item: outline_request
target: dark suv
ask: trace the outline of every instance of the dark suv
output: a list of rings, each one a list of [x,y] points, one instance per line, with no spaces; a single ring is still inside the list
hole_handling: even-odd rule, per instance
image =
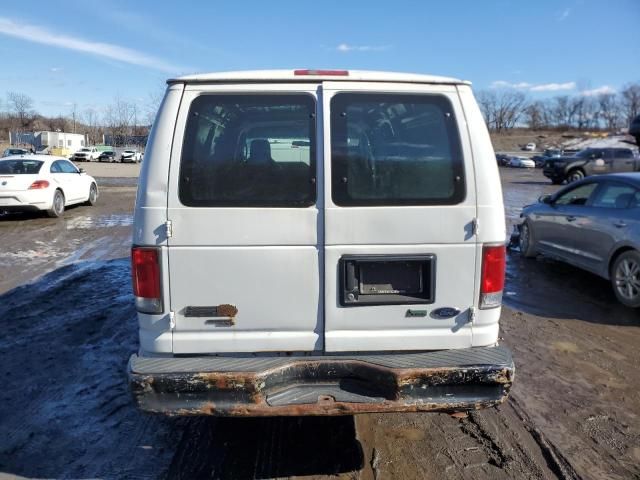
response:
[[[636,140],[636,144],[640,147],[640,115],[639,115],[635,117],[630,125],[629,130],[629,134],[633,136]]]
[[[580,180],[587,176],[599,174],[640,171],[640,160],[634,157],[632,150],[627,148],[588,148],[573,155],[547,159],[543,167],[543,172],[546,177],[551,179],[553,184],[560,184],[565,180],[569,183]]]

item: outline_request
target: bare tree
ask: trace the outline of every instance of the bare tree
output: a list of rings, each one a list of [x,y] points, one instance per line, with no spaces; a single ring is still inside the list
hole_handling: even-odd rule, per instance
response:
[[[609,93],[601,94],[597,97],[599,109],[599,113],[607,129],[612,130],[618,127],[620,118],[618,103],[615,94]]]
[[[155,120],[158,110],[163,99],[165,94],[166,88],[166,84],[162,81],[155,90],[148,94],[147,100],[145,104],[144,109],[146,124],[149,126],[153,124]]]
[[[526,96],[522,92],[510,91],[503,91],[501,92],[481,92],[478,96],[478,101],[481,109],[490,128],[500,132],[514,127],[523,115],[527,100]]]
[[[7,92],[7,104],[10,111],[18,121],[18,126],[20,129],[28,127],[31,123],[35,115],[33,108],[33,100],[28,96],[24,94],[15,92]]]
[[[98,131],[98,116],[96,110],[92,108],[88,108],[83,111],[82,120],[87,128],[87,135],[89,144],[95,145],[97,143]]]
[[[630,124],[634,118],[640,114],[640,83],[633,83],[625,86],[620,93],[621,95],[621,103],[626,119],[626,123]]]
[[[525,108],[524,113],[524,120],[528,125],[531,129],[536,130],[546,127],[544,115],[544,111],[545,107],[543,101],[536,101],[531,103]]]

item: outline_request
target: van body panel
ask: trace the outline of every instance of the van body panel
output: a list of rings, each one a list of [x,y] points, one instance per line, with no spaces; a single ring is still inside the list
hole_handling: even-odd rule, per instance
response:
[[[142,163],[137,192],[134,216],[133,245],[166,245],[166,238],[165,224],[167,220],[167,199],[168,193],[167,184],[176,120],[183,92],[185,86],[177,84],[169,86],[158,111],[157,118],[152,127],[145,151],[145,157],[152,160]]]
[[[476,180],[477,202],[477,233],[478,251],[476,263],[477,272],[481,272],[482,245],[495,245],[506,244],[507,237],[503,197],[499,171],[497,165],[489,133],[478,105],[469,86],[458,84],[457,88],[463,109],[470,142]],[[499,335],[499,323],[501,307],[483,310],[478,308],[473,324],[473,346],[484,346],[497,344]],[[479,284],[474,294],[476,300],[480,295]]]
[[[172,221],[172,235],[169,239],[169,266],[171,273],[171,309],[175,318],[173,349],[176,354],[230,352],[287,351],[320,351],[323,347],[323,308],[321,300],[322,240],[322,217],[318,214],[322,199],[305,208],[269,207],[230,207],[186,206],[179,197],[180,172],[186,126],[191,106],[200,96],[222,102],[231,96],[256,94],[256,86],[246,85],[193,86],[187,85],[178,116],[170,169],[167,216]],[[317,102],[317,85],[297,85],[262,85],[258,91],[265,96],[281,94],[309,98]],[[215,307],[219,305],[232,305],[238,312],[233,318],[209,316],[189,316],[189,307]],[[279,159],[292,163],[292,154]],[[316,171],[316,184],[322,182]],[[271,155],[279,155],[274,147]],[[297,153],[288,141],[291,152]],[[318,131],[312,133],[319,139]]]
[[[172,278],[189,278],[188,282],[172,282],[171,293],[176,325],[174,337],[174,353],[285,351],[312,351],[321,349],[322,337],[318,313],[320,309],[319,285],[320,271],[318,251],[315,246],[255,246],[237,247],[223,246],[219,247],[172,247],[169,254]],[[238,309],[234,318],[207,316],[190,318],[186,311],[186,306],[215,306],[222,304],[232,305]]]
[[[332,200],[332,161],[330,155],[325,155],[325,323],[325,351],[354,351],[370,349],[389,350],[455,348],[472,346],[471,308],[476,304],[475,288],[477,247],[474,232],[474,220],[476,216],[476,193],[474,171],[468,135],[464,126],[464,116],[455,87],[446,85],[393,84],[358,82],[324,82],[323,87],[325,112],[331,111],[333,96],[345,92],[362,94],[379,93],[394,95],[413,95],[431,98],[445,97],[451,106],[453,116],[458,123],[459,146],[463,159],[465,196],[461,202],[451,205],[361,206],[339,206]],[[340,303],[340,259],[346,255],[369,255],[381,256],[398,254],[419,255],[435,255],[435,300],[421,305],[365,305],[345,309]],[[440,308],[451,308],[457,310],[459,314],[444,318],[433,317],[432,313]],[[331,152],[333,138],[325,134],[324,147],[326,152]],[[329,133],[332,127],[329,115],[324,116],[324,130]],[[427,312],[424,317],[411,317],[411,309]]]

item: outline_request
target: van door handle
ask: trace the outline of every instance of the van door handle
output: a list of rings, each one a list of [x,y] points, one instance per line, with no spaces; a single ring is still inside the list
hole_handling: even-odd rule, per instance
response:
[[[566,219],[567,221],[572,222],[576,220],[578,218],[574,216],[567,216]]]
[[[614,223],[614,226],[617,228],[623,228],[627,226],[626,222],[622,221],[618,221]]]

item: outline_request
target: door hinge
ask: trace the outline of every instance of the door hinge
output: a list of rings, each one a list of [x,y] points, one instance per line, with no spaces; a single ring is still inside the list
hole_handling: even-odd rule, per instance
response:
[[[479,219],[477,218],[473,218],[472,223],[472,235],[478,235],[480,226],[479,223]]]
[[[168,238],[172,237],[173,232],[172,221],[170,220],[165,221],[166,237]]]
[[[472,306],[472,307],[469,308],[469,313],[468,322],[473,324],[476,318],[476,308]]]
[[[175,313],[174,311],[170,311],[169,314],[169,322],[170,328],[171,330],[175,329]]]

